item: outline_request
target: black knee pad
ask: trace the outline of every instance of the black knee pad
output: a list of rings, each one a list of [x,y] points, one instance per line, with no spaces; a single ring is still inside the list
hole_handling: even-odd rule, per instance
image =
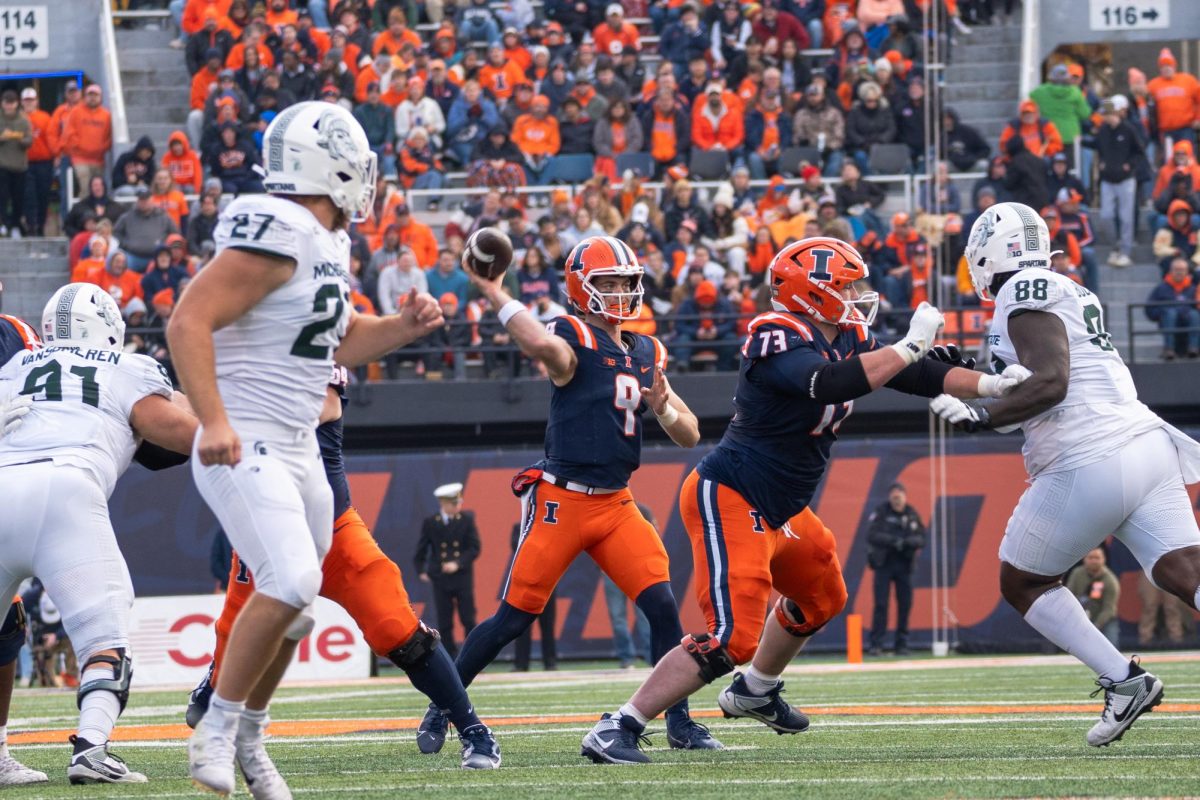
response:
[[[635,599],[636,605],[646,616],[652,626],[661,622],[678,624],[678,606],[669,582],[664,581],[650,586],[643,590]]]
[[[18,658],[20,651],[26,640],[26,620],[23,603],[19,600],[13,602],[3,623],[0,627],[0,667],[8,665]]]
[[[77,706],[81,707],[82,699],[88,694],[95,691],[109,691],[116,695],[119,701],[121,713],[127,704],[132,673],[132,665],[124,648],[116,648],[119,655],[115,657],[107,655],[94,655],[83,665],[80,671],[81,677],[90,665],[101,663],[109,664],[113,669],[114,677],[110,679],[98,679],[80,683],[77,693]]]
[[[711,683],[718,678],[730,673],[735,669],[735,665],[722,642],[710,633],[704,634],[691,634],[684,636],[680,644],[685,650],[699,664],[699,676],[707,683]]]
[[[422,663],[439,645],[441,638],[438,631],[427,626],[424,622],[420,622],[418,628],[406,643],[392,650],[387,656],[395,665],[406,671]]]

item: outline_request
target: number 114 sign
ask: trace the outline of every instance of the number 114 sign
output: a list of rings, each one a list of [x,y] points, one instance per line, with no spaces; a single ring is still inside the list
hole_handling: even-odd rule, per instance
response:
[[[19,60],[46,59],[50,56],[48,16],[47,6],[9,5],[0,7],[0,60]]]

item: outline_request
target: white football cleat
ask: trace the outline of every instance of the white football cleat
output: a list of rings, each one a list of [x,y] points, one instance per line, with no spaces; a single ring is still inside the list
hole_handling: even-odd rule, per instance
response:
[[[267,753],[264,744],[264,733],[270,721],[268,717],[260,722],[244,718],[240,719],[235,745],[236,759],[251,795],[256,800],[292,800],[292,795],[286,782],[280,774]]]
[[[146,783],[148,779],[145,775],[129,769],[121,758],[108,751],[108,743],[91,746],[89,742],[73,736],[69,740],[78,748],[83,745],[85,749],[80,749],[73,756],[67,772],[69,782],[73,785],[107,783]]]
[[[1099,687],[1092,695],[1105,691],[1105,705],[1100,721],[1090,729],[1087,735],[1087,744],[1096,747],[1106,746],[1122,738],[1126,730],[1144,713],[1148,713],[1163,700],[1163,683],[1154,675],[1142,669],[1136,662],[1131,660],[1129,674],[1123,681],[1116,682],[1102,678],[1096,682]]]
[[[48,781],[48,776],[44,773],[27,767],[9,755],[6,745],[0,745],[0,787],[32,784]]]
[[[215,712],[210,708],[209,712],[201,719],[188,742],[189,771],[195,785],[199,788],[213,792],[226,798],[234,791],[236,783],[235,770],[235,739],[240,715]]]

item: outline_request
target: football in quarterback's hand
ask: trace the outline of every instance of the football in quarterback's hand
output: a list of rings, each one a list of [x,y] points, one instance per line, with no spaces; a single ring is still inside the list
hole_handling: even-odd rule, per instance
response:
[[[465,268],[486,279],[494,279],[502,275],[510,265],[513,257],[513,246],[508,236],[502,231],[493,227],[485,227],[476,231],[468,238],[464,248],[462,259]]]

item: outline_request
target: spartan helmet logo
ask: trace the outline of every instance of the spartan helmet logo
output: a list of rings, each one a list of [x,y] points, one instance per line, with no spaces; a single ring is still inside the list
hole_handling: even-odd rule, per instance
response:
[[[317,125],[319,146],[327,150],[332,158],[340,160],[355,171],[359,180],[365,180],[366,176],[358,149],[349,126],[345,120],[335,113],[325,113],[319,119]]]
[[[996,216],[994,212],[987,210],[977,223],[969,245],[972,249],[978,249],[984,247],[993,235],[995,230]]]

